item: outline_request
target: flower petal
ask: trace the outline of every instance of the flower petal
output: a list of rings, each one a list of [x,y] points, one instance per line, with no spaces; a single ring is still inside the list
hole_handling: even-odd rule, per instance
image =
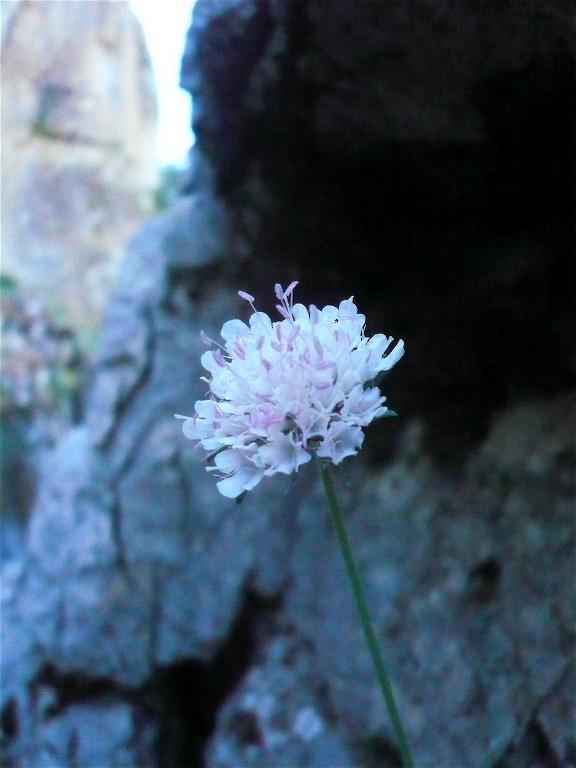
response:
[[[185,436],[200,443],[208,452],[214,452],[214,464],[207,469],[220,474],[217,487],[224,496],[234,498],[256,486],[263,477],[277,473],[290,474],[309,461],[314,451],[336,464],[359,451],[364,438],[362,428],[388,412],[384,397],[374,383],[404,355],[404,343],[401,339],[389,352],[393,338],[378,333],[371,338],[365,337],[365,316],[359,313],[352,297],[341,301],[338,307],[330,305],[320,309],[292,303],[295,282],[284,291],[278,283],[275,288],[281,320],[273,322],[267,314],[254,310],[247,324],[235,318],[223,324],[221,333],[224,347],[202,335],[212,348],[201,356],[201,363],[208,372],[202,379],[210,388],[209,399],[196,401],[194,416],[179,416]],[[254,297],[242,291],[238,294],[253,305]]]
[[[259,482],[262,477],[262,471],[255,481],[256,472],[251,472],[247,467],[236,473],[217,482],[217,488],[222,495],[228,498],[235,498],[242,494],[245,490],[251,490]]]
[[[265,474],[270,475],[277,473],[290,474],[298,469],[298,467],[307,462],[311,459],[311,455],[304,449],[300,443],[296,443],[292,440],[291,435],[287,435],[280,433],[275,438],[273,442],[270,442],[260,448],[258,453],[264,464],[268,466]]]

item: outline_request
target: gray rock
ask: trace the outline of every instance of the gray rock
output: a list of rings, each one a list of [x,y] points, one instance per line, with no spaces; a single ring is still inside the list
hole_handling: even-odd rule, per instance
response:
[[[310,765],[319,768],[352,765],[355,759],[343,742],[341,736],[327,718],[323,709],[319,685],[321,678],[315,669],[308,649],[287,637],[278,637],[265,649],[262,661],[252,669],[232,698],[222,710],[218,719],[217,734],[207,750],[206,763],[209,768],[240,768],[247,765],[288,767],[298,765]]]
[[[286,546],[278,513],[290,502],[270,504],[271,489],[262,488],[240,508],[217,493],[213,477],[206,472],[201,458],[183,436],[174,412],[191,412],[194,400],[202,394],[200,379],[201,328],[215,338],[222,323],[237,311],[239,300],[223,282],[197,294],[193,290],[208,283],[222,253],[215,228],[208,239],[198,238],[200,252],[194,252],[195,237],[182,229],[183,211],[207,210],[208,198],[205,193],[201,202],[183,201],[161,219],[150,223],[144,233],[132,243],[116,297],[109,309],[85,424],[69,433],[52,457],[31,518],[23,566],[4,580],[6,626],[3,644],[10,651],[2,655],[5,704],[17,707],[20,741],[31,760],[47,761],[47,748],[55,762],[70,758],[61,743],[72,738],[90,765],[105,760],[87,731],[73,736],[76,721],[84,715],[67,707],[59,721],[27,725],[24,716],[32,687],[44,668],[56,669],[64,688],[67,679],[104,680],[112,687],[143,686],[158,669],[189,659],[208,663],[226,640],[250,585],[260,585],[267,596],[276,595],[286,579],[285,565],[276,558]],[[178,290],[188,297],[186,306],[173,300]],[[266,539],[280,538],[277,547],[267,552]],[[103,704],[95,719],[109,717]],[[186,268],[173,279],[173,268]],[[110,756],[119,766],[125,758]]]
[[[108,698],[103,698],[87,704],[75,704],[67,708],[63,714],[50,717],[43,722],[38,731],[39,747],[30,760],[22,763],[25,768],[35,768],[39,766],[50,766],[56,768],[77,764],[90,768],[132,768],[136,765],[151,765],[154,758],[154,730],[137,722],[135,707],[125,702]]]
[[[31,6],[27,2],[2,3],[3,90],[10,108],[3,113],[2,163],[4,168],[2,218],[3,271],[16,277],[81,332],[84,348],[92,346],[124,252],[125,241],[153,210],[153,192],[159,180],[154,148],[157,118],[157,108],[151,65],[141,28],[128,4],[94,1],[85,6],[62,1]]]
[[[296,478],[264,482],[238,506],[220,497],[199,455],[182,436],[172,413],[189,413],[205,389],[200,379],[201,329],[216,338],[223,321],[247,311],[235,296],[239,287],[258,295],[258,305],[267,308],[274,282],[300,278],[301,300],[324,304],[354,294],[374,328],[405,337],[408,353],[385,387],[391,405],[404,415],[372,428],[347,486],[338,479],[338,490],[379,640],[419,766],[454,768],[575,765],[568,663],[574,636],[572,578],[575,410],[566,393],[573,348],[566,241],[566,140],[562,120],[573,54],[564,52],[571,18],[564,3],[512,4],[507,11],[474,3],[366,3],[351,16],[349,3],[199,1],[183,64],[182,81],[194,91],[198,139],[187,197],[142,230],[132,242],[106,322],[85,424],[65,441],[37,499],[24,563],[5,580],[8,653],[3,660],[8,687],[3,722],[17,718],[21,736],[7,740],[28,761],[50,747],[55,764],[74,765],[65,745],[70,737],[86,760],[120,761],[135,698],[152,702],[151,731],[159,736],[154,765],[399,766],[393,734],[379,694],[315,468],[308,464]],[[98,753],[94,723],[106,728],[108,707],[119,714],[112,752]]]
[[[538,713],[538,720],[552,749],[559,760],[567,765],[574,761],[575,742],[573,725],[576,715],[575,693],[576,685],[573,660],[570,660],[556,686],[550,690]]]
[[[567,669],[574,619],[567,614],[573,535],[570,507],[574,498],[560,493],[548,474],[538,471],[545,456],[550,468],[574,447],[575,417],[571,399],[522,407],[501,415],[481,451],[469,461],[466,480],[441,478],[422,454],[415,462],[414,446],[399,455],[392,467],[351,491],[339,486],[353,548],[362,576],[372,617],[418,765],[471,768],[497,763],[511,745],[524,744],[529,759],[535,759],[536,742],[522,741],[535,710],[542,704],[541,720],[560,758],[570,765],[573,743],[567,718],[574,716],[572,691],[568,694]],[[285,671],[283,661],[269,662],[266,676],[257,664],[240,689],[250,691],[258,679],[261,689],[252,706],[275,712],[276,721],[288,724],[306,688],[297,665],[303,656],[316,688],[325,692],[317,702],[318,717],[338,722],[337,734],[359,760],[387,760],[386,744],[395,742],[351,597],[350,587],[319,488],[299,507],[291,565],[292,576],[278,620],[294,632],[305,650],[294,651],[296,669]],[[283,764],[265,736],[253,736],[260,714],[253,718],[248,745],[234,736],[234,723],[246,723],[246,692],[229,702],[212,743],[209,765]],[[509,488],[502,492],[502,479],[512,449],[517,460]],[[310,755],[298,754],[291,763],[315,765]],[[281,669],[295,689],[287,691],[277,679]],[[488,488],[499,492],[499,503],[485,503]],[[531,451],[522,450],[519,431],[531,441]],[[501,468],[487,479],[484,469],[487,465]],[[410,426],[404,445],[413,443]]]
[[[13,708],[18,709],[18,702],[23,711],[27,709],[28,690],[27,685],[37,672],[40,655],[34,641],[34,637],[28,622],[21,619],[19,598],[26,582],[26,578],[22,564],[17,559],[2,566],[0,601],[2,620],[0,624],[0,646],[2,650],[2,685],[0,689],[0,705],[3,711],[10,703]],[[18,711],[16,719],[21,717]]]
[[[217,166],[221,176],[232,177],[237,173],[237,168],[245,168],[250,156],[244,153],[246,141],[255,129],[256,113],[262,113],[262,93],[270,77],[270,63],[273,59],[272,52],[278,46],[273,34],[275,26],[274,5],[256,0],[217,0],[217,2],[200,2],[195,5],[192,25],[188,33],[181,71],[180,85],[194,94],[193,129],[203,148]]]

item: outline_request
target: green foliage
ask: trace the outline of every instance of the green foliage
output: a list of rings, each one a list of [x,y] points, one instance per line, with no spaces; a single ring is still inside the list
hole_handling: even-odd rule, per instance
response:
[[[39,309],[11,275],[0,274],[0,297],[2,301],[2,344],[0,348],[1,365],[0,386],[0,413],[4,414],[14,410],[30,416],[37,412],[68,414],[80,387],[81,353],[77,335],[64,324],[64,318],[59,319],[57,311],[50,312],[44,310],[37,314]]]
[[[71,364],[60,365],[56,364],[52,370],[48,384],[48,389],[54,401],[61,407],[68,408],[72,399],[75,397],[80,385],[80,370]]]
[[[82,358],[76,334],[18,284],[12,276],[3,273],[0,277],[0,297],[2,301],[2,336],[0,378],[0,515],[7,515],[19,520],[25,520],[31,505],[34,493],[35,474],[40,455],[69,427],[76,417],[81,380]]]
[[[3,298],[12,297],[17,293],[18,287],[17,281],[12,276],[5,273],[0,273],[0,297]]]
[[[169,165],[163,167],[160,171],[160,183],[154,192],[154,210],[159,213],[167,209],[179,196],[184,172],[183,169],[173,165]]]

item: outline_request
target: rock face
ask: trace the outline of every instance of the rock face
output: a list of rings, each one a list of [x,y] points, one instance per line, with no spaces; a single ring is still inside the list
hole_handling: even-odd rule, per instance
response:
[[[2,120],[2,235],[3,271],[16,278],[82,330],[93,333],[101,322],[103,309],[111,291],[126,240],[150,211],[157,172],[154,152],[156,105],[151,68],[140,27],[126,2],[59,0],[55,2],[22,1],[2,3],[2,61],[3,83]]]
[[[9,559],[16,551],[32,505],[44,458],[79,417],[80,398],[79,394],[82,360],[75,332],[57,321],[36,298],[19,289],[13,281],[3,276],[0,286],[1,311],[0,330],[2,345],[0,352],[0,473],[2,492],[0,539],[0,560]]]
[[[198,0],[187,42],[181,79],[193,92],[196,143],[184,196],[132,239],[106,319],[86,421],[62,443],[39,494],[28,534],[26,556],[3,572],[2,707],[6,763],[15,768],[86,765],[230,768],[241,766],[401,766],[377,688],[314,467],[306,465],[295,479],[263,483],[238,506],[220,497],[197,452],[181,435],[172,413],[189,413],[202,390],[200,330],[215,338],[223,322],[244,312],[236,290],[250,290],[263,310],[271,309],[273,284],[299,278],[299,299],[323,305],[354,294],[372,333],[381,330],[406,340],[407,354],[385,383],[390,403],[402,416],[371,427],[361,457],[351,463],[351,483],[337,486],[376,628],[418,764],[427,768],[573,768],[576,764],[572,655],[575,617],[570,590],[574,541],[573,509],[576,484],[571,231],[567,192],[571,185],[572,15],[564,2],[492,4],[446,2],[350,3],[335,0]],[[106,729],[108,748],[94,736]]]

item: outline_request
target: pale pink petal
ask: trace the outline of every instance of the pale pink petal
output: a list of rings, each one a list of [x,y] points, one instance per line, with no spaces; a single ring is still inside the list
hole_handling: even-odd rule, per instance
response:
[[[297,284],[294,280],[285,291],[276,283],[275,288],[281,320],[273,322],[265,313],[254,310],[247,323],[234,319],[224,323],[221,333],[225,348],[202,333],[202,339],[213,347],[200,358],[209,375],[202,377],[210,389],[209,398],[195,402],[195,416],[179,416],[185,436],[198,442],[213,455],[213,464],[207,469],[221,474],[217,489],[225,496],[233,498],[255,487],[265,475],[290,474],[310,460],[314,452],[336,464],[359,451],[364,437],[362,428],[386,413],[385,398],[378,388],[368,385],[382,371],[388,370],[404,355],[404,343],[400,340],[386,356],[393,339],[382,334],[367,338],[365,334],[365,316],[359,313],[352,297],[335,306],[329,305],[320,310],[313,305],[292,304],[292,295]],[[254,298],[244,291],[239,291],[240,297],[253,304]]]

